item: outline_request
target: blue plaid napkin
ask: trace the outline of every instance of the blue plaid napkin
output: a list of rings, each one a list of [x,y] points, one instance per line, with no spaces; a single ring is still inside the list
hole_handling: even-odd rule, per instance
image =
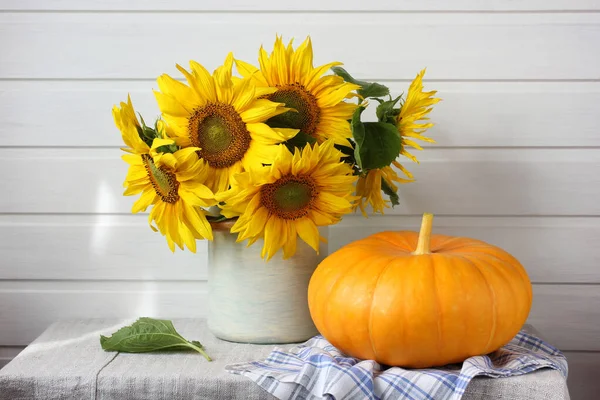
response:
[[[391,399],[403,398],[415,400],[457,400],[461,398],[472,378],[479,375],[496,378],[520,375],[543,368],[550,368],[558,370],[566,380],[567,374],[567,360],[560,351],[542,340],[522,330],[504,347],[493,353],[483,356],[470,357],[462,363],[443,367],[423,369],[407,369],[383,366],[372,360],[362,360],[345,356],[321,336],[316,336],[305,343],[286,351],[275,348],[266,360],[230,365],[225,368],[230,372],[250,378],[268,392],[280,399],[334,399],[338,400]]]

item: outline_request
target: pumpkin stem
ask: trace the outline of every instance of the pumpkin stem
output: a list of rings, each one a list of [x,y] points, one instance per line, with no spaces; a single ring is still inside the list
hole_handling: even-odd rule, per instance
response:
[[[416,249],[412,254],[416,255],[431,254],[430,247],[430,243],[432,227],[433,218],[433,214],[429,213],[424,213],[423,216]]]

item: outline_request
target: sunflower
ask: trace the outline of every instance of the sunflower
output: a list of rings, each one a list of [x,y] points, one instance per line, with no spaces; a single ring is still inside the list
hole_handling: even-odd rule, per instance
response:
[[[441,99],[432,97],[438,92],[436,91],[424,92],[422,80],[426,70],[424,68],[416,77],[410,85],[406,99],[401,108],[397,118],[397,127],[402,139],[402,148],[400,154],[418,163],[417,158],[406,150],[406,145],[419,150],[423,148],[412,139],[416,139],[431,143],[436,143],[433,139],[423,136],[422,133],[433,126],[433,123],[421,122],[430,119],[426,116],[433,110],[431,106],[439,102]]]
[[[196,239],[212,239],[212,230],[201,207],[209,207],[216,204],[213,193],[205,184],[210,172],[207,163],[196,155],[197,148],[189,147],[172,153],[162,154],[160,164],[156,163],[150,154],[128,154],[121,157],[130,165],[124,185],[126,189],[123,195],[135,195],[142,192],[141,197],[135,202],[132,208],[133,213],[145,211],[150,205],[154,205],[149,215],[150,227],[157,232],[151,221],[156,223],[158,229],[166,238],[170,249],[174,252],[176,243],[181,249],[186,245],[192,252],[196,251]]]
[[[333,75],[322,76],[331,68],[342,63],[334,62],[313,68],[313,52],[310,36],[294,51],[291,40],[286,49],[281,38],[277,37],[270,58],[262,46],[259,52],[260,69],[240,60],[235,61],[238,72],[243,76],[251,78],[258,86],[277,88],[274,92],[264,96],[270,100],[283,103],[294,110],[273,118],[268,122],[272,126],[280,126],[299,129],[300,131],[313,137],[320,143],[327,139],[332,139],[337,144],[350,146],[347,139],[353,136],[348,122],[357,106],[343,101],[353,92],[361,86],[345,82],[341,77]]]
[[[147,127],[144,128],[151,131],[154,136],[152,140],[152,146],[149,146],[145,141],[141,139],[141,133],[143,128],[136,117],[130,96],[129,95],[127,103],[121,102],[120,107],[115,105],[112,110],[114,120],[117,127],[121,132],[123,140],[127,147],[121,149],[127,153],[140,154],[149,154],[154,158],[154,162],[159,162],[162,157],[162,153],[157,150],[160,146],[168,146],[174,144],[173,140],[167,138],[167,128],[163,121],[157,121],[156,126],[156,130],[152,130]]]
[[[140,137],[139,133],[142,128],[137,118],[129,94],[127,103],[121,102],[119,107],[115,105],[112,110],[113,118],[117,127],[121,132],[123,140],[127,147],[121,149],[125,152],[137,154],[144,154],[149,152],[150,148]]]
[[[214,193],[228,189],[231,176],[243,170],[271,162],[277,150],[276,145],[295,136],[297,129],[272,129],[263,122],[287,111],[283,104],[258,97],[274,91],[266,89],[257,90],[250,79],[232,79],[233,56],[229,54],[223,66],[216,69],[212,75],[202,66],[194,61],[190,62],[191,72],[177,66],[186,78],[189,86],[165,74],[158,78],[159,92],[155,92],[156,97],[164,119],[172,130],[172,137],[179,146],[186,147],[191,146],[199,148],[198,155],[205,160],[208,165],[209,174],[205,183]]]
[[[422,80],[426,70],[422,70],[416,77],[410,85],[407,97],[398,114],[396,125],[402,140],[400,154],[418,163],[417,158],[406,150],[407,145],[421,151],[421,146],[411,139],[417,139],[435,144],[433,139],[423,136],[423,132],[435,124],[421,122],[428,120],[427,114],[431,113],[432,105],[441,100],[433,97],[438,91],[424,92]],[[397,161],[393,161],[392,165],[404,173],[407,178],[400,178],[391,165],[383,168],[370,170],[359,178],[357,185],[357,194],[360,198],[356,205],[366,217],[366,205],[371,205],[374,212],[384,213],[384,209],[389,207],[388,201],[383,199],[382,186],[383,180],[395,192],[399,189],[394,183],[408,183],[414,181],[413,176],[404,166]]]
[[[332,139],[321,144],[307,145],[303,150],[295,149],[294,155],[284,146],[280,146],[277,156],[272,165],[237,175],[231,189],[219,199],[226,201],[221,213],[229,218],[240,216],[230,231],[238,234],[238,241],[249,239],[249,245],[261,238],[265,238],[261,256],[269,259],[282,247],[284,258],[289,258],[295,253],[297,235],[318,253],[320,236],[317,227],[337,223],[343,215],[352,211],[354,198],[352,194],[356,177],[352,175],[352,169],[348,164],[340,161],[342,154],[335,148]]]

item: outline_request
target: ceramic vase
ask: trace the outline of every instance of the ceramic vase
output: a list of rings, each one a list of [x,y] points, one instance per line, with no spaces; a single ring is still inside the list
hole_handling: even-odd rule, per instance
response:
[[[213,223],[214,240],[208,243],[208,273],[209,303],[208,326],[210,330],[216,337],[228,341],[259,344],[290,343],[302,342],[317,334],[309,312],[307,300],[307,290],[310,277],[319,263],[327,254],[327,244],[321,243],[319,255],[298,237],[296,254],[285,261],[279,251],[268,262],[261,258],[262,240],[258,241],[248,248],[245,243],[236,243],[237,235],[229,233],[233,220],[219,223]],[[321,236],[327,237],[328,227],[320,229]]]

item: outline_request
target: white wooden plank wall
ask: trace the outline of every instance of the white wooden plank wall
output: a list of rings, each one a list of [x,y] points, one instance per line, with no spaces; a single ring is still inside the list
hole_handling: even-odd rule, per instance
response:
[[[0,182],[4,190],[0,205],[0,368],[51,323],[58,318],[159,316],[191,317],[204,315],[206,300],[206,245],[200,244],[198,254],[170,253],[162,238],[148,230],[145,215],[130,215],[131,199],[121,197],[121,184],[126,168],[119,158],[120,135],[113,126],[110,107],[131,93],[138,110],[152,118],[158,111],[150,90],[157,87],[153,79],[163,72],[175,73],[174,64],[196,59],[212,69],[233,49],[238,57],[254,62],[260,42],[270,48],[275,32],[301,39],[311,33],[318,63],[341,59],[357,77],[384,81],[396,92],[404,91],[418,70],[428,67],[426,88],[437,89],[444,101],[435,108],[432,134],[439,142],[420,153],[421,165],[411,165],[419,183],[402,187],[401,205],[384,217],[350,217],[329,231],[332,250],[372,232],[394,229],[417,229],[422,211],[436,212],[436,232],[481,238],[504,248],[522,260],[534,283],[535,300],[530,319],[550,341],[566,352],[571,364],[570,388],[573,399],[593,399],[600,389],[597,371],[600,367],[600,167],[600,0],[454,0],[379,0],[233,1],[148,0],[0,0]]]

